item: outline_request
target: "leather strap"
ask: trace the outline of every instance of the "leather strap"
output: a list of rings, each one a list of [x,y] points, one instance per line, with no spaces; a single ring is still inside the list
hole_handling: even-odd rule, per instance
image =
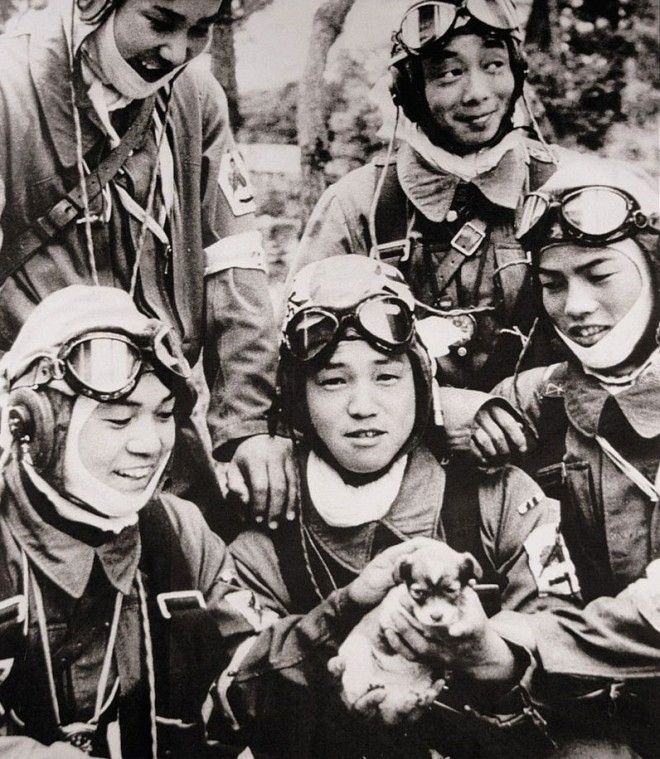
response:
[[[7,240],[2,249],[2,260],[0,260],[0,285],[27,263],[38,250],[72,222],[84,210],[83,181],[86,188],[88,200],[93,201],[115,176],[127,160],[143,141],[154,107],[155,97],[153,96],[144,101],[136,117],[126,132],[120,144],[106,156],[92,173],[70,191],[15,239]]]

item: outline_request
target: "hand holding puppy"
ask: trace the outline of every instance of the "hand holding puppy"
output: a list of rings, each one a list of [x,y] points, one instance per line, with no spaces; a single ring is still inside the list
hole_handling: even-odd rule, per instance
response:
[[[480,567],[470,554],[461,554],[437,540],[434,545],[423,548],[402,561],[400,573],[406,584],[398,589],[399,603],[383,609],[380,619],[382,635],[393,650],[410,661],[424,661],[437,668],[443,667],[467,676],[476,681],[490,682],[494,685],[509,682],[515,671],[515,660],[510,648],[491,626],[473,586],[482,575]]]

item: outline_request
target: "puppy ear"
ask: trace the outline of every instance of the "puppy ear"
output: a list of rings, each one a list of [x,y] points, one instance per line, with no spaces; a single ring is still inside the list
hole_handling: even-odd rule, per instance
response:
[[[472,579],[480,580],[483,576],[483,572],[479,564],[472,554],[468,553],[465,553],[461,556],[463,557],[458,574],[461,585],[464,586]]]
[[[408,584],[412,581],[412,562],[407,559],[402,559],[399,565],[399,576],[402,581]]]

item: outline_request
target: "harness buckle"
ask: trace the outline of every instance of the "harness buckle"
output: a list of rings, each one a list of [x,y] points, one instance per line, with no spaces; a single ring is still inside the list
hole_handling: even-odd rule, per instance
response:
[[[411,238],[406,238],[386,243],[377,244],[376,249],[380,259],[381,255],[383,259],[392,258],[396,257],[400,250],[402,254],[399,260],[400,263],[405,262],[410,258],[411,250]]]
[[[450,244],[452,248],[467,258],[471,257],[476,253],[486,236],[486,232],[482,229],[472,222],[468,221],[461,227],[451,241]]]
[[[156,598],[157,604],[161,614],[164,619],[171,619],[172,612],[187,611],[193,609],[206,609],[207,605],[201,591],[197,590],[182,590],[159,593]]]
[[[0,602],[0,625],[12,621],[16,624],[22,624],[26,618],[27,612],[27,604],[26,597],[21,594],[9,598]]]

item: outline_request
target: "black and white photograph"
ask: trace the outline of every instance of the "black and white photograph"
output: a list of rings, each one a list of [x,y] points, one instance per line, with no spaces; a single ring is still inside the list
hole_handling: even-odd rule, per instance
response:
[[[660,759],[660,9],[658,0],[0,0],[0,758],[5,759],[654,759]]]

